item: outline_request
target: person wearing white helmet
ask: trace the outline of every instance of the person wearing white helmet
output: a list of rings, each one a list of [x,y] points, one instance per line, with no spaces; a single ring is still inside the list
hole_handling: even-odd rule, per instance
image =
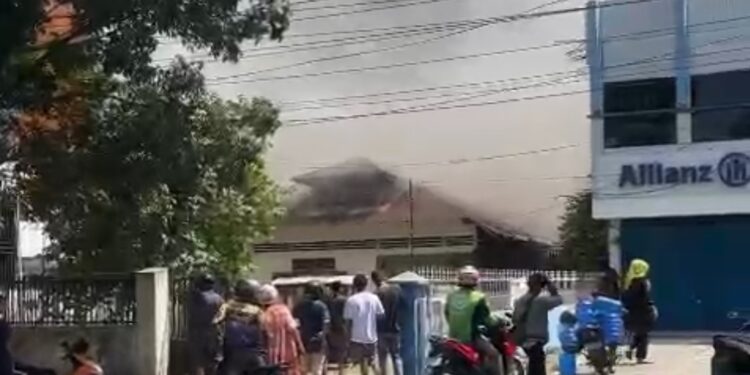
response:
[[[458,271],[458,289],[449,295],[446,302],[445,314],[449,325],[449,336],[454,339],[466,343],[470,343],[480,352],[491,375],[501,375],[499,352],[480,333],[480,326],[492,325],[490,310],[484,294],[477,289],[480,276],[479,272],[474,266],[465,266]]]

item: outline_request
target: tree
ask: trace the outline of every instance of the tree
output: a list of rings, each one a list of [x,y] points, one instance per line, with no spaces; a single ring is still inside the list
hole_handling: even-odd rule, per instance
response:
[[[602,262],[607,256],[608,234],[608,223],[603,220],[597,220],[592,217],[592,193],[588,191],[583,191],[567,198],[564,212],[561,218],[562,222],[558,229],[562,250],[562,257],[566,267],[570,267],[574,269],[587,271],[600,269]]]
[[[76,117],[78,134],[86,134],[83,142],[60,140],[63,132],[41,132],[21,143],[16,168],[18,184],[29,216],[44,223],[54,242],[50,252],[67,272],[105,271],[115,272],[160,265],[188,271],[193,267],[207,267],[237,275],[249,265],[249,244],[268,234],[278,212],[275,186],[266,175],[261,156],[267,147],[268,139],[279,126],[278,111],[264,99],[224,101],[206,91],[199,69],[180,61],[146,81],[110,84],[105,95],[87,96],[86,110]]]
[[[151,65],[151,56],[164,36],[172,38],[192,48],[207,49],[212,57],[235,62],[242,54],[240,42],[267,37],[279,41],[288,26],[288,6],[284,0],[255,0],[243,8],[239,0],[194,1],[190,0],[153,1],[133,0],[102,1],[86,0],[11,0],[0,2],[0,131],[4,134],[2,156],[14,164],[13,180],[29,217],[45,223],[53,243],[49,251],[67,272],[126,271],[153,265],[172,266],[186,272],[195,267],[210,267],[236,275],[250,264],[249,243],[267,235],[278,212],[275,186],[266,175],[262,155],[279,123],[277,109],[263,99],[224,101],[206,91],[199,66],[179,61],[166,69]]]
[[[265,37],[279,41],[288,26],[288,3],[284,0],[253,0],[248,4],[239,0],[192,1],[188,0],[154,1],[134,0],[101,1],[97,0],[0,0],[0,132],[4,133],[6,151],[0,154],[5,157],[2,161],[13,160],[13,155],[8,153],[14,146],[15,134],[25,123],[18,120],[18,115],[32,111],[38,116],[54,117],[57,113],[50,108],[56,103],[75,100],[68,89],[72,82],[82,83],[88,73],[95,72],[109,78],[115,76],[134,81],[151,79],[159,69],[151,64],[151,56],[163,37],[170,37],[181,42],[192,49],[198,48],[207,49],[213,57],[235,62],[242,54],[241,43],[247,40],[258,41]]]

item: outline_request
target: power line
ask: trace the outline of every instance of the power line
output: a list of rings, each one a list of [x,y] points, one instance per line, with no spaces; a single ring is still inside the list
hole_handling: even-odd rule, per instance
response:
[[[395,102],[415,101],[435,98],[461,96],[472,94],[470,90],[469,92],[452,93],[448,92],[430,96],[414,97],[403,97],[367,102],[340,102],[332,104],[294,108],[284,110],[287,112],[298,110],[315,109],[325,109],[360,105],[385,104]],[[578,81],[587,74],[583,72],[579,73],[573,72],[568,73],[564,72],[560,72],[561,78],[554,82],[550,81],[546,82],[537,83],[530,85],[488,90],[478,92],[476,96],[485,96],[498,93],[537,87],[545,85],[554,84],[573,83]],[[630,62],[613,65],[605,68],[620,68],[663,60],[667,57],[675,53],[669,51],[668,53]],[[712,41],[695,48],[701,48],[742,38],[742,34],[730,37]],[[733,52],[747,49],[748,47],[728,49],[701,54],[694,54],[690,57],[698,57],[729,52]],[[570,82],[560,82],[571,78],[575,78],[580,78]],[[529,76],[522,79],[517,79],[525,82],[531,79]],[[502,81],[489,81],[492,83],[504,82]],[[559,73],[553,73],[554,76]]]
[[[445,105],[430,107],[426,106],[415,109],[399,109],[348,115],[321,117],[308,119],[290,120],[286,120],[287,126],[298,126],[345,120],[403,114],[455,109],[469,108],[513,103],[544,99],[563,97],[583,94],[592,92],[588,89],[547,94],[522,97],[463,104]],[[749,60],[746,58],[741,58],[712,63],[707,65],[717,65],[726,64]],[[639,76],[642,72],[629,74]],[[667,69],[660,69],[664,71]]]
[[[341,3],[330,5],[324,5],[308,7],[295,8],[293,3],[291,8],[293,13],[302,13],[306,12],[322,10],[331,9],[350,8],[371,5],[389,4],[396,5],[400,3],[409,1],[414,2],[414,0],[373,0],[369,1],[348,3]],[[441,1],[443,0],[436,0]]]
[[[561,47],[562,45],[555,43],[550,44],[502,50],[440,58],[399,63],[336,70],[280,76],[262,77],[244,80],[230,81],[226,80],[257,74],[256,72],[235,74],[207,79],[207,85],[215,86],[219,85],[269,81],[284,80],[332,75],[348,73],[354,73],[404,67],[446,62],[485,57],[540,50]]]
[[[432,96],[427,96],[411,98],[399,98],[384,100],[379,102],[351,103],[341,103],[325,106],[321,106],[313,108],[300,108],[303,109],[325,109],[349,106],[376,104],[382,104],[396,102],[422,100],[439,97],[448,97],[475,94],[479,96],[483,96],[549,85],[556,85],[580,82],[585,77],[586,73],[570,74],[574,72],[560,72],[537,76],[531,76],[511,79],[515,81],[526,81],[545,76],[567,74],[559,77],[557,82],[551,81],[541,82],[523,86],[515,86],[498,89],[492,89],[481,91],[475,93],[469,92],[454,94],[449,93]],[[415,110],[418,108],[432,109],[435,104],[425,104],[420,106],[403,108],[388,111],[389,114],[394,114],[420,112],[423,110]],[[628,78],[634,76],[672,70],[663,68],[647,71],[642,71],[629,73],[610,77],[615,79]],[[317,121],[314,119],[285,120],[289,123],[299,124],[302,123],[306,124],[311,121]],[[737,49],[718,51],[720,53],[730,52],[745,49],[749,49],[750,47],[744,47]],[[323,117],[319,119],[335,119],[338,117]],[[579,77],[572,81],[565,81],[566,79]],[[730,63],[728,62],[717,62],[716,64]],[[459,98],[458,100],[467,100]]]
[[[370,32],[374,30],[384,30],[389,32],[380,34],[376,33],[369,35],[359,35],[301,43],[242,49],[241,53],[254,52],[239,58],[241,60],[314,50],[322,48],[332,48],[367,42],[372,42],[409,37],[435,34],[440,32],[458,29],[457,34],[474,30],[480,27],[491,25],[491,23],[470,21],[457,21],[450,23],[407,26],[404,30],[398,32],[398,27],[390,28],[367,29],[307,34],[299,34],[292,36],[301,37],[320,35],[327,35],[356,34],[360,32]],[[647,37],[650,38],[676,34],[675,28],[661,28],[637,32],[620,34],[606,38],[604,42],[624,41]],[[708,21],[694,24],[688,26],[693,28],[750,19],[750,15],[728,19]],[[219,63],[223,62],[212,58],[210,52],[185,56],[191,61],[206,63]],[[711,32],[727,30],[743,27],[748,25],[737,25],[724,28],[708,30],[702,32]],[[559,42],[565,44],[586,43],[585,38]],[[153,60],[158,63],[172,61],[172,57]],[[539,7],[546,6],[568,0],[557,0]],[[454,35],[439,36],[440,40]]]
[[[567,41],[569,42],[555,42],[546,44],[494,51],[423,60],[405,62],[364,67],[359,67],[325,71],[295,74],[291,75],[263,77],[238,80],[233,79],[267,72],[267,70],[223,76],[207,78],[207,85],[212,86],[231,84],[238,84],[292,79],[309,78],[332,75],[364,72],[421,65],[456,61],[461,60],[527,52],[563,47],[564,46],[575,42]]]
[[[536,155],[568,150],[580,147],[580,144],[565,144],[556,146],[510,153],[486,155],[468,158],[458,158],[434,161],[401,163],[397,164],[386,165],[385,168],[407,168],[427,166],[435,166],[458,165],[476,162],[480,162]],[[325,165],[319,165],[315,166],[311,165],[304,168],[304,169],[313,171],[327,169],[347,169],[347,166]]]
[[[522,13],[497,17],[488,18],[484,23],[473,27],[468,30],[461,30],[457,32],[431,39],[395,46],[367,51],[363,51],[341,55],[321,58],[255,71],[225,76],[212,77],[208,79],[213,81],[250,76],[273,71],[303,66],[319,62],[329,61],[352,57],[361,56],[374,53],[379,53],[414,45],[427,43],[436,40],[445,38],[491,24],[502,23],[508,23],[522,20],[538,18],[584,11],[595,9],[599,9],[657,1],[655,0],[628,0],[624,2],[595,5],[589,5],[582,7],[570,8],[548,11]]]

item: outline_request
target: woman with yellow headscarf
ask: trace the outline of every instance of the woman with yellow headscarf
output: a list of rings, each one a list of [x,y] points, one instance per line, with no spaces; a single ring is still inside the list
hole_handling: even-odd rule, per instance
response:
[[[656,318],[656,309],[651,298],[651,286],[648,276],[650,266],[647,262],[641,259],[634,259],[631,262],[624,281],[624,291],[622,301],[627,312],[625,316],[625,325],[632,337],[629,349],[627,353],[627,358],[632,358],[634,350],[637,362],[644,363],[648,353],[649,337],[649,333],[653,329]]]

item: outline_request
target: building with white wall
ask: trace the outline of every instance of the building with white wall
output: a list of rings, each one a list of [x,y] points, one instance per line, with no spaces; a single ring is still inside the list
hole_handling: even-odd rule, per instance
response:
[[[474,213],[418,183],[414,183],[410,189],[408,181],[391,173],[364,159],[354,159],[294,177],[296,188],[286,200],[287,214],[273,234],[272,242],[254,245],[255,276],[262,280],[269,280],[278,276],[369,273],[376,269],[395,275],[414,266],[433,265],[455,267],[471,263],[493,265],[493,261],[526,260],[530,262],[539,261],[537,255],[546,250],[544,246],[524,236],[517,230],[481,219]]]
[[[659,328],[674,330],[732,329],[738,325],[727,317],[731,311],[750,308],[747,292],[750,282],[750,125],[750,2],[741,0],[654,0],[614,7],[605,7],[622,0],[594,2],[599,6],[589,12],[587,19],[587,55],[591,80],[591,120],[593,216],[611,221],[611,264],[624,270],[632,258],[643,258],[651,264],[654,297],[661,313]]]

